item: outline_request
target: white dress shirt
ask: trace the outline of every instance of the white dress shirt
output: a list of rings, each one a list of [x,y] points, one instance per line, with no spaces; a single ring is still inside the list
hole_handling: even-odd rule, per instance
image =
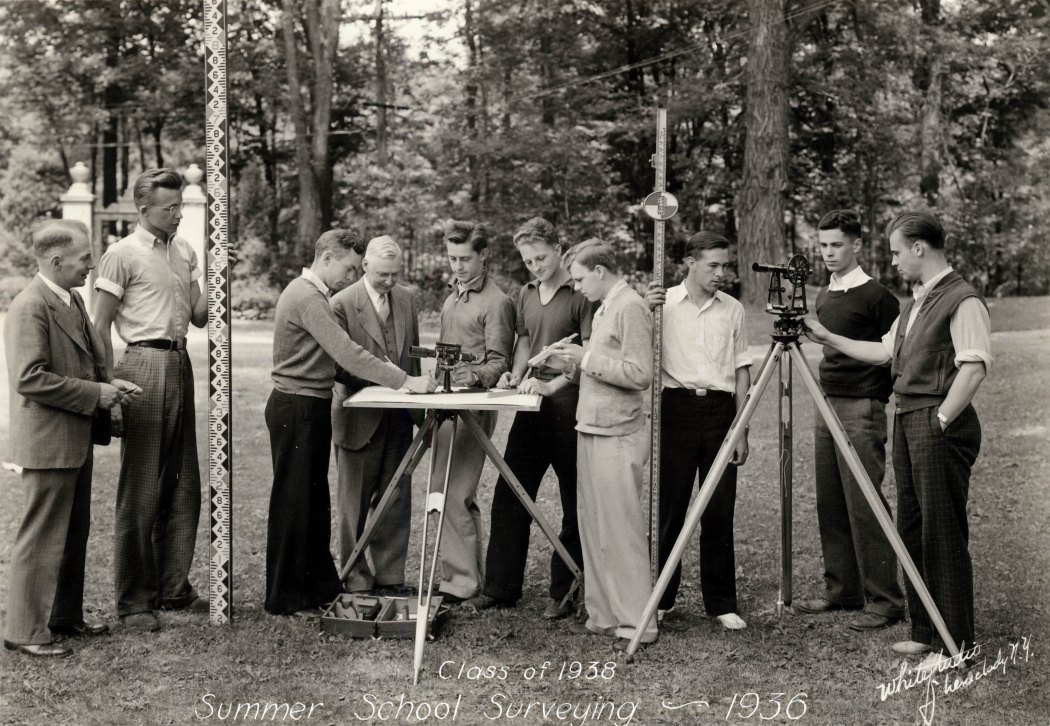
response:
[[[67,306],[72,306],[72,298],[70,292],[62,288],[38,272],[37,275]]]
[[[683,283],[667,290],[663,316],[663,344],[662,367],[665,377],[664,386],[668,388],[706,389],[736,393],[736,369],[753,364],[747,350],[744,308],[742,304],[722,291],[718,291],[699,307],[689,295],[687,286]]]
[[[363,276],[364,285],[369,298],[380,320],[383,320],[382,303],[382,299],[386,297],[386,312],[389,317],[390,310],[390,303],[389,294],[380,293],[374,289],[366,276]]]
[[[857,287],[872,279],[858,264],[852,271],[841,277],[836,273],[832,273],[829,281],[828,290],[845,292],[852,288]]]
[[[953,313],[950,320],[950,333],[956,353],[954,361],[957,368],[966,362],[983,362],[988,372],[994,360],[991,353],[990,334],[990,319],[986,307],[976,297],[969,297],[962,301]],[[925,283],[913,287],[913,296],[915,303],[912,308],[905,334],[906,339],[914,326],[915,319],[925,300],[927,292],[932,289],[946,276],[954,270],[950,265]],[[881,341],[891,361],[894,353],[894,344],[900,324],[899,316]]]

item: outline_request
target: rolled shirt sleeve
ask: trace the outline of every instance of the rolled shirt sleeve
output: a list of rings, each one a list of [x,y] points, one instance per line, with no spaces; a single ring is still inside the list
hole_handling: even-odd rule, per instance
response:
[[[741,306],[740,311],[739,319],[734,327],[734,368],[738,369],[742,367],[750,367],[753,363],[752,359],[748,352],[747,339],[745,321],[746,314]]]
[[[990,318],[986,307],[975,297],[969,297],[962,301],[953,314],[950,321],[950,333],[956,353],[954,361],[957,368],[968,362],[983,362],[987,372],[991,369],[994,359],[991,353],[990,330]]]
[[[900,317],[899,314],[892,324],[888,332],[882,337],[881,341],[888,360],[892,360],[894,353],[894,345],[900,321]]]
[[[94,285],[95,290],[107,292],[113,295],[118,299],[123,299],[126,288],[131,279],[130,270],[121,256],[114,250],[110,250],[103,255],[98,265]]]

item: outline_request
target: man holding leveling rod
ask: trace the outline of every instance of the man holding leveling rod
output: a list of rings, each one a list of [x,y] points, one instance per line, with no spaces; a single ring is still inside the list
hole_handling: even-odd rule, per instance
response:
[[[549,356],[551,343],[589,340],[594,307],[574,286],[573,279],[561,265],[562,248],[555,226],[539,217],[527,221],[514,235],[514,243],[535,280],[520,289],[516,313],[516,340],[513,368],[500,377],[497,387],[543,395],[540,412],[518,412],[509,433],[504,458],[529,496],[534,500],[547,469],[553,467],[558,479],[563,516],[559,538],[577,563],[582,563],[576,508],[577,462],[576,411],[579,395],[578,383],[563,375],[560,360]],[[478,609],[513,606],[522,596],[532,518],[501,475],[494,491],[486,566],[484,593],[466,603]],[[571,611],[571,602],[562,603],[576,578],[556,552],[551,555],[551,599],[543,613],[544,618],[561,618]]]

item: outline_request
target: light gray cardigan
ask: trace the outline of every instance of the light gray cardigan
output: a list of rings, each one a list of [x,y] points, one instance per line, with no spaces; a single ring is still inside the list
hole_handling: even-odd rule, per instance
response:
[[[614,289],[594,318],[591,335],[582,369],[577,417],[577,430],[585,433],[610,436],[632,434],[644,425],[643,394],[653,383],[652,320],[647,304],[633,288],[626,286]]]

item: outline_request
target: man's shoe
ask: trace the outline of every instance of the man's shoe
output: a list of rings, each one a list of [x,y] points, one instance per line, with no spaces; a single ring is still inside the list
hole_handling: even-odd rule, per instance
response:
[[[657,620],[658,624],[663,622],[665,617],[675,612],[675,605],[671,605],[668,609],[658,609],[657,614]]]
[[[543,612],[542,617],[549,620],[555,620],[563,618],[569,615],[573,612],[573,600],[571,599],[562,604],[560,600],[551,599],[548,603]]]
[[[370,594],[377,596],[390,597],[412,597],[417,595],[418,591],[415,586],[403,584],[396,584],[394,585],[378,585],[371,589]]]
[[[872,613],[862,613],[862,614],[850,620],[848,624],[849,628],[856,631],[862,631],[876,630],[892,626],[902,621],[903,617],[890,617]]]
[[[62,657],[72,655],[73,651],[67,647],[53,643],[39,644],[18,644],[3,640],[4,649],[20,652],[35,657]]]
[[[185,611],[199,613],[205,613],[210,612],[210,603],[208,599],[198,596],[184,608]]]
[[[496,608],[504,608],[513,607],[513,603],[508,602],[494,597],[482,594],[463,601],[463,606],[470,608],[476,611],[481,611]]]
[[[161,626],[158,620],[152,612],[142,612],[120,617],[124,629],[130,632],[154,632],[159,630]]]
[[[98,636],[109,633],[110,629],[108,624],[101,624],[91,625],[84,623],[80,623],[68,626],[52,626],[49,628],[53,635],[61,635],[67,637],[87,637]]]
[[[747,626],[746,622],[738,615],[734,613],[727,613],[716,617],[723,627],[729,630],[741,630],[746,628]]]
[[[312,620],[321,618],[323,614],[321,610],[317,608],[306,608],[296,611],[290,614],[294,617],[307,620]]]
[[[926,653],[931,649],[929,645],[909,640],[894,643],[891,647],[895,652],[906,655],[918,655]]]
[[[613,650],[619,652],[626,652],[630,646],[631,639],[627,638],[619,638],[613,642]],[[644,650],[655,643],[657,641],[655,640],[648,642],[641,642],[639,645],[638,651]]]
[[[570,621],[567,628],[571,634],[578,635],[596,635],[610,637],[615,637],[615,627],[611,627],[603,631],[597,631],[589,629],[586,624],[576,621]]]
[[[836,603],[832,603],[822,598],[798,602],[793,605],[795,609],[808,614],[821,614],[826,612],[837,611],[860,610],[863,606],[846,606]]]
[[[439,591],[436,594],[442,598],[442,604],[449,605],[456,605],[464,603],[469,599],[455,595]]]

